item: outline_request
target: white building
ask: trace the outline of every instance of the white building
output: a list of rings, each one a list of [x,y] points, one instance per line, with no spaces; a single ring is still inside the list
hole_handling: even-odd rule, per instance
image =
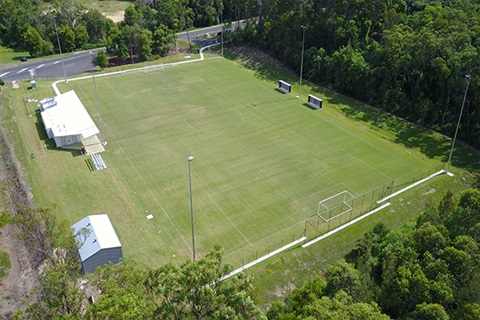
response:
[[[41,116],[49,139],[54,139],[56,146],[60,148],[73,149],[80,149],[83,145],[88,150],[88,146],[96,146],[97,150],[99,144],[102,150],[103,148],[98,138],[99,130],[76,94],[75,91],[72,90],[60,95],[40,101],[40,106]]]
[[[102,214],[98,215],[92,215],[88,216],[71,226],[76,237],[77,242],[79,245],[79,255],[81,260],[83,272],[86,273],[93,273],[98,266],[102,266],[109,263],[118,263],[123,257],[122,246],[110,221],[107,214]]]

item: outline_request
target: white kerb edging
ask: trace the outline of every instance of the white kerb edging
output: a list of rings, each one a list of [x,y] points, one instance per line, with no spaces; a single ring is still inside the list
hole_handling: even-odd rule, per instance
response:
[[[445,173],[445,170],[441,170],[437,172],[408,186],[396,192],[377,201],[378,205],[379,204],[393,197],[410,189],[420,184],[433,178],[434,177],[439,175]]]
[[[233,271],[229,274],[224,276],[217,281],[222,281],[255,265],[273,256],[294,246],[306,240],[306,237],[302,237],[288,244],[257,259]]]
[[[363,215],[352,220],[347,223],[342,225],[337,228],[330,231],[302,245],[302,248],[305,248],[315,243],[332,235],[349,226],[354,224],[359,221],[383,209],[391,205],[387,202],[381,206],[374,209]]]

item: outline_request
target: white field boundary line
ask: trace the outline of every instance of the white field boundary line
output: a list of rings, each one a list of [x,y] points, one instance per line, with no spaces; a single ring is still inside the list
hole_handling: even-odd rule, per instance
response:
[[[241,267],[234,270],[230,273],[220,278],[218,281],[222,281],[229,278],[234,275],[239,273],[269,258],[290,248],[306,240],[306,237],[302,237],[282,247],[263,256]]]
[[[342,225],[337,228],[330,231],[302,245],[302,248],[305,248],[311,245],[332,235],[351,225],[352,225],[365,218],[389,206],[391,206],[390,205],[389,201],[381,206],[376,208],[361,216]]]
[[[201,48],[199,52],[200,58],[196,59],[178,62],[154,65],[146,67],[134,68],[135,69],[124,70],[96,75],[96,77],[101,77],[108,76],[133,72],[144,70],[151,68],[159,67],[163,65],[164,67],[169,66],[174,66],[182,64],[196,62],[200,61],[205,60],[203,53],[204,49],[219,45],[217,44],[214,44]],[[58,83],[65,82],[65,80],[58,80],[51,84],[57,96],[61,94],[57,86]],[[69,79],[66,81],[74,81],[88,79],[92,79],[93,75],[85,76]]]
[[[429,176],[416,182],[396,192],[377,201],[378,205],[379,204],[387,200],[416,186],[437,176],[441,174],[445,173],[445,170],[441,170]]]

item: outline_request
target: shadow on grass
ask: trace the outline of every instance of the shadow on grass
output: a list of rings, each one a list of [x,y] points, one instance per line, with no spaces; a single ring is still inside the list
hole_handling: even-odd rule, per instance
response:
[[[53,139],[49,139],[45,129],[45,127],[42,120],[40,111],[38,108],[35,112],[36,121],[35,124],[39,139],[48,150],[53,150],[61,152],[67,152],[71,153],[72,157],[82,156],[81,150],[65,149],[61,148],[57,148],[54,140]]]
[[[277,65],[274,58],[267,58],[267,54],[263,53],[260,54],[261,58],[257,58],[251,59],[247,58],[243,59],[244,54],[243,52],[239,53],[229,50],[224,50],[224,58],[231,60],[243,60],[243,65],[249,69],[253,70],[256,77],[262,80],[271,81],[277,81],[280,79],[290,82],[295,83],[298,79],[293,73],[293,72],[284,67]]]
[[[369,106],[356,102],[346,105],[346,98],[342,97],[332,97],[329,103],[345,103],[340,110],[350,119],[367,123],[376,130],[387,129],[395,134],[393,142],[404,145],[406,148],[417,149],[431,159],[436,158],[445,163],[448,161],[452,144],[451,139],[433,131]],[[480,154],[477,150],[457,142],[451,161],[452,165],[465,169],[472,172],[480,172]]]
[[[322,109],[323,108],[317,108],[313,107],[307,103],[304,103],[303,106],[314,111],[318,111]]]
[[[392,142],[404,145],[406,148],[417,149],[431,159],[435,158],[445,163],[447,162],[450,152],[452,141],[448,138],[440,134],[389,114],[337,93],[326,88],[322,88],[317,86],[313,86],[310,93],[322,98],[323,101],[338,108],[345,116],[355,121],[363,122],[370,125],[371,129],[389,131],[394,135]],[[284,68],[278,66],[274,63],[274,59],[270,59],[264,57],[257,61],[248,57],[244,58],[245,52],[238,53],[230,50],[225,50],[225,58],[232,60],[243,60],[245,66],[255,72],[255,76],[263,80],[272,81],[277,81],[280,79],[290,82],[295,83],[296,77],[293,73]],[[480,152],[468,146],[457,143],[453,153],[451,162],[454,166],[465,169],[472,172],[480,172]]]

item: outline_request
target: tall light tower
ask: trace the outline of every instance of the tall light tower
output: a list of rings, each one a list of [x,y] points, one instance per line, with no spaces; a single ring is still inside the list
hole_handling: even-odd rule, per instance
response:
[[[467,81],[467,85],[465,91],[460,113],[457,124],[454,136],[449,157],[447,164],[446,173],[450,175],[454,175],[450,173],[449,174],[450,163],[451,165],[451,160],[455,144],[456,139],[462,116],[466,99],[467,94],[470,81],[471,77],[471,75],[466,75]]]
[[[190,211],[191,219],[192,239],[193,259],[194,260],[196,260],[195,247],[194,227],[194,221],[193,206],[192,189],[191,170],[191,161],[195,158],[192,156],[187,157],[188,163],[189,182],[190,198]]]
[[[302,90],[302,85],[303,69],[304,51],[305,33],[305,31],[306,27],[302,25],[301,26],[303,32],[302,41],[302,45],[301,62],[300,79],[300,91],[298,96],[297,97],[297,98],[301,98]]]
[[[67,83],[68,82],[65,69],[63,58],[60,42],[58,33],[57,28],[56,22],[56,18],[54,15],[54,25],[56,33],[57,40],[60,54],[62,65],[63,70],[65,79],[65,83]]]
[[[223,0],[220,3],[220,22],[222,26],[221,37],[221,56],[224,57],[224,52],[223,47],[224,43],[224,31],[223,14]]]
[[[103,122],[102,120],[101,113],[98,96],[98,93],[96,85],[95,75],[96,67],[93,69],[92,70],[92,76],[93,80],[94,88],[96,99],[96,103],[97,111],[99,116],[100,128],[100,137],[101,143],[102,145],[106,145],[104,138]],[[93,52],[90,52],[91,58],[92,56],[92,62],[94,58]]]

